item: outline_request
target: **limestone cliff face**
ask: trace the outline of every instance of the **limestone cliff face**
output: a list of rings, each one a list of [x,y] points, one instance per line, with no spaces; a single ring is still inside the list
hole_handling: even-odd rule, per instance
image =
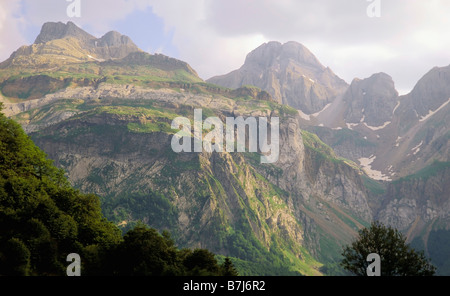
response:
[[[307,143],[306,147],[298,121],[296,117],[285,120],[284,127],[280,132],[280,156],[278,161],[274,165],[281,169],[282,173],[278,177],[267,175],[267,177],[283,189],[289,192],[295,193],[303,202],[309,202],[311,198],[319,198],[337,205],[348,210],[364,220],[370,221],[372,217],[371,211],[368,205],[366,190],[361,180],[360,172],[353,167],[343,161],[339,161],[334,154],[331,149],[327,151],[321,151]]]
[[[329,68],[324,67],[310,51],[304,46],[296,42],[288,42],[284,44],[277,42],[270,42],[262,45],[247,55],[244,65],[239,69],[225,75],[213,77],[207,80],[208,82],[235,89],[244,85],[253,85],[269,92],[277,102],[282,103],[303,111],[305,113],[309,114],[317,112],[323,109],[323,107],[332,101],[347,88],[347,84],[333,73]]]
[[[302,262],[307,253],[304,243],[304,230],[286,202],[287,193],[283,193],[259,174],[240,153],[171,153],[170,143],[171,135],[163,132],[135,133],[128,131],[127,124],[142,122],[143,118],[106,114],[99,114],[64,121],[34,135],[35,141],[61,166],[65,168],[72,183],[83,191],[94,192],[106,198],[106,203],[111,203],[122,196],[149,196],[157,191],[171,205],[162,212],[158,212],[157,208],[146,208],[145,203],[139,207],[144,207],[145,211],[130,210],[125,204],[117,204],[111,209],[125,214],[122,226],[140,219],[158,229],[170,229],[180,245],[193,248],[198,247],[206,248],[222,254],[243,257],[234,246],[237,242],[234,235],[242,235],[250,241],[252,236],[267,250],[280,246]],[[310,270],[299,270],[306,274],[319,274],[317,265]]]
[[[448,181],[450,177],[450,165],[437,162],[415,175],[401,179],[389,185],[386,194],[386,198],[377,217],[381,221],[403,231],[408,234],[410,239],[416,236],[427,236],[427,233],[432,230],[433,223],[440,228],[446,228],[450,223],[450,200],[449,196],[450,185]]]
[[[274,102],[264,99],[264,95],[255,94],[255,99],[238,100],[218,95],[205,95],[169,90],[156,90],[123,85],[109,85],[104,83],[97,86],[64,90],[32,105],[32,101],[22,103],[24,113],[16,115],[39,146],[67,172],[72,183],[86,192],[94,192],[106,199],[114,209],[111,215],[123,225],[141,219],[160,229],[169,228],[176,236],[179,243],[190,247],[201,246],[226,254],[237,254],[230,241],[231,229],[242,229],[244,235],[252,236],[269,250],[276,242],[303,260],[308,253],[324,260],[331,259],[338,254],[340,245],[347,243],[355,236],[358,230],[371,220],[366,191],[359,171],[332,153],[331,149],[299,128],[299,119],[296,112],[285,113],[284,108],[267,108]],[[177,114],[192,116],[194,108],[205,108],[224,120],[225,116],[276,116],[280,118],[280,151],[278,161],[272,164],[261,164],[259,155],[235,153],[172,153],[170,146],[171,135],[166,128]],[[168,201],[162,205],[152,199],[143,199],[142,203],[155,202],[158,206],[144,212],[129,209],[131,205],[119,202],[123,196],[135,196],[138,200],[152,194],[162,194]],[[324,239],[328,240],[333,250],[320,246]],[[217,241],[209,239],[216,235],[221,238]]]

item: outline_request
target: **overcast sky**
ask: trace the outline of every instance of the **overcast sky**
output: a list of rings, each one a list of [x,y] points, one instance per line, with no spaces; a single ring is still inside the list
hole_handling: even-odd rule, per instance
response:
[[[355,78],[366,78],[375,73],[384,72],[393,77],[397,90],[401,93],[409,92],[418,80],[434,66],[448,66],[450,62],[450,0],[239,0],[0,0],[0,60],[4,60],[20,46],[33,43],[43,23],[50,21],[72,21],[85,30],[99,38],[112,29],[129,36],[142,49],[151,53],[159,52],[188,62],[205,80],[215,75],[225,74],[241,66],[249,52],[266,41],[296,41],[308,47],[324,65],[329,67],[339,76],[349,83]],[[67,15],[67,8],[74,1],[79,1],[81,17]],[[380,16],[369,17],[368,12],[376,13],[376,3],[380,4]]]

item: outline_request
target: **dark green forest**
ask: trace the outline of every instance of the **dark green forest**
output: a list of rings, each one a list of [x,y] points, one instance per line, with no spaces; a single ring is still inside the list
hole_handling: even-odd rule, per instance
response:
[[[238,274],[230,258],[225,258],[220,265],[216,255],[205,249],[179,249],[166,230],[161,233],[141,223],[136,225],[123,234],[119,228],[103,216],[99,197],[93,194],[85,194],[73,188],[68,181],[63,170],[56,168],[44,152],[38,148],[18,124],[0,112],[0,275],[45,276],[66,276],[66,268],[71,263],[66,261],[68,253],[79,253],[81,260],[81,275],[219,275],[232,276]]]

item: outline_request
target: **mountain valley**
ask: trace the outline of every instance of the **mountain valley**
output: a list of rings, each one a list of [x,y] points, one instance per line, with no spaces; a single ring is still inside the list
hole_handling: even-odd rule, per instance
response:
[[[242,275],[334,275],[343,273],[337,266],[342,246],[352,241],[360,229],[377,220],[397,228],[406,234],[412,245],[425,251],[437,265],[440,274],[450,274],[450,254],[444,244],[450,236],[450,162],[449,158],[450,66],[431,69],[408,95],[399,95],[389,74],[378,73],[364,79],[355,79],[349,84],[320,63],[306,47],[296,42],[268,42],[249,53],[243,66],[233,72],[203,80],[188,63],[159,54],[149,54],[138,48],[129,37],[113,31],[98,39],[70,23],[45,23],[33,45],[21,47],[0,65],[0,89],[5,115],[20,123],[31,138],[59,167],[64,169],[71,184],[82,191],[100,196],[104,215],[125,232],[141,221],[159,230],[169,230],[178,246],[192,248],[206,248],[222,256],[230,256]],[[183,116],[193,121],[194,109],[202,109],[204,118],[215,116],[223,121],[227,117],[280,117],[279,161],[271,164],[260,164],[260,152],[226,152],[174,153],[170,146],[175,131],[170,124],[176,117]]]

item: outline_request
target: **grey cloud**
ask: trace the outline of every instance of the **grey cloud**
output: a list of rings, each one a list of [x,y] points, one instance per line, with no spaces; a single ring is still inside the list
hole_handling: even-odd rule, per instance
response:
[[[417,40],[415,34],[421,30],[432,30],[447,35],[446,30],[448,26],[448,11],[450,11],[450,1],[441,0],[429,1],[381,0],[381,18],[369,18],[366,12],[371,2],[364,0],[320,0],[310,1],[304,0],[296,1],[292,0],[268,1],[215,0],[208,2],[206,9],[207,24],[219,35],[226,37],[260,34],[269,40],[283,41],[294,40],[304,44],[320,44],[324,47],[320,52],[323,57],[330,62],[339,58],[334,51],[353,46],[364,48],[371,46],[382,48],[392,53],[392,57],[374,54],[373,50],[357,52],[355,57],[343,57],[339,67],[324,63],[348,80],[361,74],[384,71],[393,77],[399,89],[410,89],[421,76],[434,66],[450,63],[450,56],[443,52],[449,52],[450,40],[444,38],[440,49],[431,49],[427,47],[427,40]],[[348,66],[341,65],[346,62]]]

